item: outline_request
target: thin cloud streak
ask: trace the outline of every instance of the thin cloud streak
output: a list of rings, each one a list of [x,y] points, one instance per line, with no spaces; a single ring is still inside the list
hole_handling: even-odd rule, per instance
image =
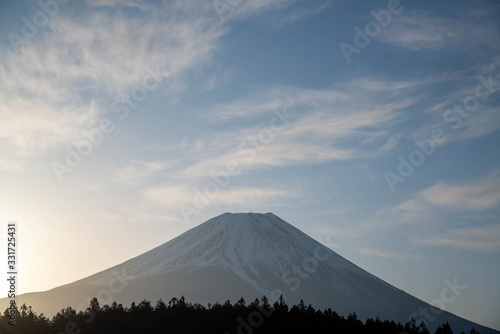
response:
[[[466,12],[458,13],[456,18],[437,16],[433,16],[426,12],[418,11],[406,12],[395,18],[379,37],[383,42],[406,48],[413,51],[428,50],[437,51],[460,52],[473,52],[479,45],[491,45],[491,41],[499,39],[498,32],[496,28],[496,22],[485,18],[485,13],[478,10],[471,9]]]
[[[409,240],[414,244],[424,246],[449,247],[460,249],[464,249],[481,252],[495,252],[500,251],[500,225],[486,225],[488,226],[458,229],[453,229],[449,231],[445,235],[414,238]]]
[[[249,207],[275,200],[297,196],[293,190],[274,188],[242,187],[231,189],[219,189],[219,193],[213,196],[199,195],[204,190],[202,186],[198,187],[187,184],[181,184],[177,185],[171,185],[153,186],[143,191],[144,199],[152,200],[160,206],[177,210],[179,205],[188,205],[192,206],[194,201],[204,208],[206,205],[203,199],[196,200],[197,197],[202,198],[209,198],[210,206],[225,205],[243,205]]]
[[[128,165],[121,168],[112,168],[110,172],[115,182],[125,186],[142,185],[147,182],[152,178],[172,167],[175,163],[175,161],[168,161],[160,160],[150,161],[132,160]]]
[[[443,183],[439,183],[433,186],[418,192],[415,198],[400,204],[395,211],[418,212],[425,212],[432,208],[439,208],[449,210],[461,210],[459,211],[470,210],[480,212],[484,211],[493,207],[500,201],[500,182],[499,173],[495,172],[487,177],[465,185],[451,185]]]
[[[200,116],[210,121],[217,122],[261,115],[275,109],[297,109],[301,111],[320,110],[331,112],[343,112],[369,109],[375,106],[384,106],[392,103],[396,104],[400,103],[405,104],[417,103],[422,97],[415,97],[417,91],[427,85],[440,80],[432,79],[409,81],[392,81],[376,80],[369,78],[358,78],[346,83],[325,89],[319,89],[315,90],[280,86],[270,87],[263,91],[257,92],[235,101],[223,104],[219,104],[203,112]]]
[[[361,255],[364,255],[378,257],[395,260],[401,261],[405,261],[409,259],[410,258],[400,253],[384,250],[379,250],[363,248],[359,248],[358,251]]]

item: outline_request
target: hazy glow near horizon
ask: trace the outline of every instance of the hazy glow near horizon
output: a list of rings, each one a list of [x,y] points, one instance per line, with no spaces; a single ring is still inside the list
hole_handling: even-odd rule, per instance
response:
[[[0,239],[4,245],[7,222],[16,221],[19,227],[19,293],[41,291],[74,281],[132,258],[223,212],[272,212],[361,267],[426,302],[439,298],[447,279],[469,286],[445,310],[500,330],[500,270],[498,263],[500,248],[500,43],[500,4],[491,0],[472,4],[466,1],[453,2],[453,11],[447,2],[389,1],[303,1],[299,0],[245,1],[163,0],[65,1],[4,1],[0,5]],[[6,280],[0,280],[0,296],[7,296]]]

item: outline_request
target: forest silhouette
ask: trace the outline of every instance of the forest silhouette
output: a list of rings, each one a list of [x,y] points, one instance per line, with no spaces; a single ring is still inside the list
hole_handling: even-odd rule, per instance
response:
[[[282,296],[271,305],[266,296],[248,303],[242,298],[233,304],[228,300],[222,304],[217,303],[204,306],[198,303],[188,303],[183,296],[179,298],[173,298],[166,303],[160,299],[155,305],[145,299],[137,304],[133,302],[128,308],[114,302],[110,305],[100,306],[98,299],[94,297],[85,311],[77,311],[71,307],[63,309],[50,319],[42,314],[38,315],[32,308],[24,304],[16,310],[16,322],[14,326],[9,324],[11,314],[8,308],[0,319],[0,333],[47,334],[74,334],[121,333],[125,334],[146,333],[213,333],[222,334],[245,333],[316,333],[431,334],[424,323],[417,324],[413,318],[404,324],[393,321],[369,318],[363,323],[354,312],[345,317],[341,316],[329,308],[325,310],[317,310],[310,305],[306,306],[302,300],[296,305],[289,307]],[[453,334],[452,328],[447,322],[436,328],[435,334]],[[477,333],[473,327],[469,334]]]

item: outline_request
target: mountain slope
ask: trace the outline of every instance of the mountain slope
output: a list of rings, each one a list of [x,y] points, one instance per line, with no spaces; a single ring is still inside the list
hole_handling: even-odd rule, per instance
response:
[[[288,304],[296,304],[301,299],[317,308],[331,308],[344,316],[354,311],[361,319],[378,316],[383,319],[406,322],[414,312],[419,313],[422,308],[429,310],[430,315],[427,319],[419,315],[414,315],[418,321],[426,320],[431,330],[448,320],[455,331],[468,331],[474,326],[481,332],[496,332],[443,311],[438,311],[422,301],[388,284],[353,264],[271,213],[261,214],[233,214],[227,213],[209,220],[162,245],[114,267],[83,279],[45,292],[21,295],[18,302],[31,305],[39,312],[52,315],[63,307],[70,305],[76,308],[86,307],[92,297],[97,296],[103,305],[115,300],[127,306],[133,301],[148,299],[154,302],[160,298],[164,300],[184,295],[187,300],[204,304],[224,301],[228,299],[234,302],[242,296],[248,301],[267,295],[271,300],[282,293]]]

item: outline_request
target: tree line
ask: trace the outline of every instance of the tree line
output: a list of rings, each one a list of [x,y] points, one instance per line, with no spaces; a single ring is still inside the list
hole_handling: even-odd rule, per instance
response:
[[[24,304],[16,310],[16,326],[8,325],[11,313],[8,308],[0,318],[0,333],[47,334],[85,334],[116,333],[125,334],[146,333],[150,334],[163,333],[207,333],[226,334],[303,333],[414,334],[431,334],[424,323],[417,324],[413,318],[404,324],[393,321],[369,318],[363,323],[354,312],[345,317],[341,316],[329,308],[325,310],[317,310],[310,305],[306,306],[302,300],[296,305],[289,307],[282,296],[272,305],[265,296],[248,303],[242,298],[233,304],[228,300],[222,304],[217,303],[204,306],[198,303],[187,303],[184,297],[172,299],[166,303],[160,299],[154,306],[150,301],[144,300],[137,304],[133,302],[128,308],[115,302],[110,305],[100,306],[97,298],[93,298],[85,311],[77,311],[71,307],[63,309],[50,319],[42,314],[38,315],[29,307]],[[435,334],[453,334],[452,328],[447,322],[436,328]],[[473,327],[469,334],[477,334]]]

